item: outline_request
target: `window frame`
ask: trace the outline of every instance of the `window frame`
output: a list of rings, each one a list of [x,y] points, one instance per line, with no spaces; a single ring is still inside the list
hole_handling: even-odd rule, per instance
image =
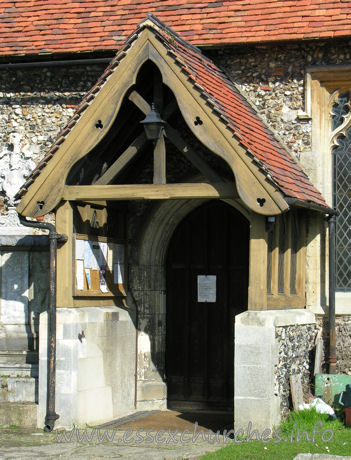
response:
[[[333,132],[332,127],[332,108],[336,97],[346,91],[351,92],[351,65],[338,65],[334,66],[322,66],[308,67],[306,72],[305,93],[305,119],[312,119],[312,150],[311,155],[317,160],[315,161],[316,167],[311,178],[316,186],[321,192],[325,198],[329,206],[333,206],[334,181],[333,158],[332,148],[334,140],[340,133]],[[350,314],[351,290],[336,289],[336,314]],[[327,266],[328,255],[326,250],[326,256],[324,262],[321,263],[321,269],[328,273],[328,264]],[[323,287],[321,287],[320,298],[324,297]],[[351,127],[351,116],[349,125]]]

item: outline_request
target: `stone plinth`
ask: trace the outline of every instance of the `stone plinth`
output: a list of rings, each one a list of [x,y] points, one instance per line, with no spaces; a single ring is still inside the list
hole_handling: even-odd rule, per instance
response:
[[[247,311],[235,317],[235,355],[234,386],[234,403],[235,431],[242,429],[246,434],[250,421],[253,429],[257,429],[261,434],[267,429],[272,430],[279,425],[281,418],[281,397],[279,390],[277,375],[279,371],[279,344],[277,340],[276,329],[285,326],[315,324],[315,315],[307,310],[288,310],[278,311]]]
[[[117,307],[87,307],[83,308],[57,308],[57,344],[56,367],[56,413],[60,415],[55,427],[63,427],[70,430],[73,426],[82,427],[104,423],[125,415],[134,411],[135,385],[135,326],[128,312]],[[44,423],[46,407],[47,345],[47,314],[43,313],[40,319],[39,376],[39,396],[38,427],[42,427]]]

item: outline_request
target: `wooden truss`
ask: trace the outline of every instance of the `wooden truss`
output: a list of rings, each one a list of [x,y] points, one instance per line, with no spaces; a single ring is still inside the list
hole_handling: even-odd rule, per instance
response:
[[[277,215],[289,208],[281,192],[270,183],[255,162],[249,157],[244,149],[206,103],[199,97],[194,87],[154,35],[151,30],[145,29],[99,91],[52,157],[42,169],[22,199],[17,209],[22,215],[36,217],[44,214],[56,208],[62,200],[102,200],[206,198],[231,198],[238,199],[249,209],[264,215]],[[111,185],[111,183],[142,149],[147,141],[144,133],[138,135],[114,162],[90,185],[66,185],[66,178],[73,166],[99,144],[111,127],[118,114],[125,96],[134,84],[140,67],[148,60],[152,61],[160,71],[160,79],[153,82],[153,100],[159,107],[163,106],[162,83],[172,90],[183,118],[190,129],[200,143],[227,163],[233,172],[236,181],[228,183],[184,140],[178,131],[166,121],[177,107],[174,102],[165,107],[161,116],[166,122],[161,134],[154,147],[153,183],[144,185]],[[206,181],[201,183],[166,184],[166,155],[165,138],[174,145],[201,174]],[[149,113],[150,104],[136,91],[132,91],[128,97],[143,113]],[[201,124],[193,121],[201,119]]]

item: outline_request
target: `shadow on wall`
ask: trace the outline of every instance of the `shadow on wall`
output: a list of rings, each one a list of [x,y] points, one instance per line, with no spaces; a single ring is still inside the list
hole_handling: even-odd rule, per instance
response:
[[[13,352],[38,350],[39,322],[39,314],[48,309],[49,289],[49,263],[48,240],[47,236],[27,236],[19,237],[14,242],[12,237],[11,245],[6,245],[7,241],[2,241],[0,249],[0,350]],[[0,237],[2,240],[7,237]]]

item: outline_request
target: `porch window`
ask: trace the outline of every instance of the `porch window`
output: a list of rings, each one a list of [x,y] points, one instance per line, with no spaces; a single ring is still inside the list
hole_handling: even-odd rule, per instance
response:
[[[305,263],[305,221],[302,211],[293,210],[286,214],[276,217],[274,225],[268,228],[267,241],[267,280],[268,308],[297,308],[305,306],[304,293]]]

